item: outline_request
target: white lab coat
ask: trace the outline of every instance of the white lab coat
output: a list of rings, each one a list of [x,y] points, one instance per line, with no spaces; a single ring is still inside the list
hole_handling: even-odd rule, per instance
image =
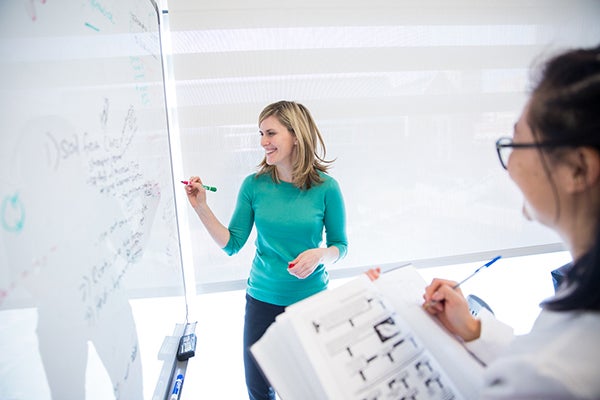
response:
[[[482,324],[481,338],[466,344],[467,348],[487,365],[480,397],[482,399],[600,399],[600,312],[555,312],[542,310],[529,334],[520,336],[512,336],[512,330],[497,320],[486,310],[479,314]]]

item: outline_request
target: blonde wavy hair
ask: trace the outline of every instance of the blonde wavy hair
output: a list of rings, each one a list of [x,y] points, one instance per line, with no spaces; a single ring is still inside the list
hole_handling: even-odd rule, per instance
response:
[[[327,173],[330,166],[335,160],[325,160],[326,148],[321,134],[308,109],[301,104],[291,101],[279,101],[265,107],[260,114],[258,120],[259,126],[262,121],[271,116],[275,116],[278,120],[297,140],[297,150],[292,161],[292,184],[301,189],[309,189],[313,186],[322,182],[319,172]],[[275,182],[280,182],[275,166],[268,165],[265,157],[258,166],[259,170],[257,175],[270,174]]]

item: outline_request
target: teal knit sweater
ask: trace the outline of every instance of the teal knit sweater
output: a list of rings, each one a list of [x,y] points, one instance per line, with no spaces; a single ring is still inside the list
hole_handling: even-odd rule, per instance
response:
[[[230,239],[223,249],[229,256],[237,253],[246,242],[254,224],[257,230],[256,251],[247,283],[247,293],[255,299],[272,304],[287,306],[323,290],[327,287],[329,279],[324,265],[319,265],[311,275],[304,279],[300,279],[287,272],[288,263],[304,250],[320,247],[325,232],[326,246],[337,246],[341,260],[347,253],[346,220],[343,198],[338,183],[327,174],[320,174],[324,182],[313,186],[307,190],[300,190],[292,184],[285,182],[275,183],[269,174],[260,175],[252,174],[244,180],[238,195],[237,203],[229,225]]]

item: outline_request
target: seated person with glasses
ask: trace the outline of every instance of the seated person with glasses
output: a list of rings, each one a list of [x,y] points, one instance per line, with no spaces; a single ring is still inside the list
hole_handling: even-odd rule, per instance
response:
[[[460,289],[452,289],[456,282],[435,278],[424,292],[425,310],[437,318],[451,332],[463,339],[466,347],[487,365],[478,399],[600,399],[600,47],[567,51],[551,59],[543,66],[541,75],[514,129],[514,137],[498,139],[496,147],[500,161],[524,196],[523,213],[527,219],[537,221],[558,233],[571,253],[573,262],[560,269],[561,277],[555,280],[557,294],[541,303],[542,310],[529,334],[515,337],[509,327],[496,320],[485,307],[475,316],[471,314],[468,303]],[[366,273],[372,279],[377,279],[381,270],[373,269]]]
[[[435,299],[435,305],[425,308],[451,331],[463,339],[467,348],[487,363],[480,398],[497,399],[537,398],[542,399],[600,399],[600,133],[600,47],[589,49],[577,49],[560,54],[547,62],[514,130],[514,137],[497,140],[496,147],[501,164],[524,195],[523,213],[527,219],[538,221],[560,235],[574,260],[556,294],[542,303],[542,310],[529,334],[518,337],[497,337],[504,331],[490,313],[482,312],[476,319],[470,314],[467,303],[459,289],[452,290],[453,282],[435,278],[427,288],[424,297],[426,304]]]

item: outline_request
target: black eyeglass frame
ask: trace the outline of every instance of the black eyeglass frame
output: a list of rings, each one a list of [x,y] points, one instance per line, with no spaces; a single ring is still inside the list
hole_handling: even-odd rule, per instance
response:
[[[552,142],[526,143],[514,143],[512,137],[500,137],[496,142],[496,148],[499,160],[502,167],[507,171],[507,165],[504,161],[501,152],[503,148],[523,149],[526,148],[553,148],[569,146],[569,147],[574,146],[569,144]],[[508,162],[508,159],[505,161]]]

